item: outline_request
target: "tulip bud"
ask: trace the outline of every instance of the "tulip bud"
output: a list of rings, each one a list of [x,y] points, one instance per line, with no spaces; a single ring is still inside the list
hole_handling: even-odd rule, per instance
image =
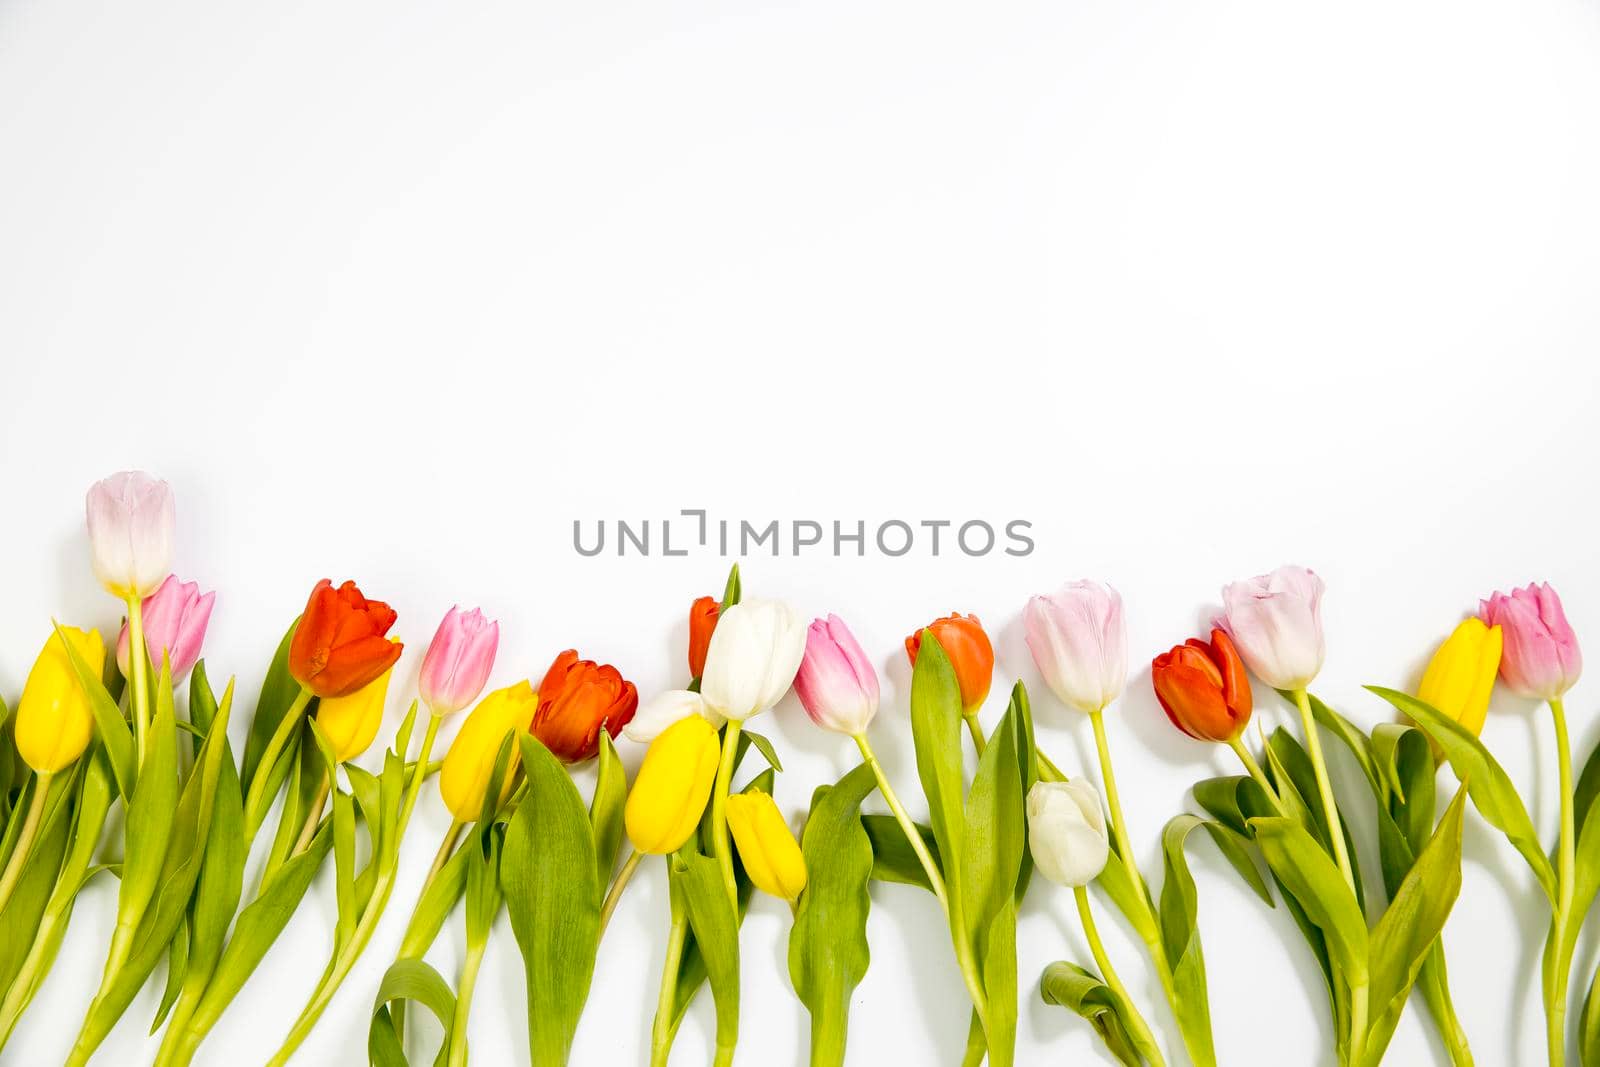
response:
[[[823,728],[855,737],[865,732],[876,714],[880,693],[878,679],[870,661],[842,619],[830,614],[827,618],[814,620],[808,629],[804,655],[794,682],[795,691],[811,719]]]
[[[1248,723],[1252,710],[1252,694],[1244,666],[1230,639],[1221,629],[1212,629],[1210,644],[1195,638],[1155,658],[1152,663],[1152,683],[1159,702],[1171,722],[1186,734],[1199,740],[1227,743],[1236,739]]]
[[[1481,734],[1497,670],[1501,667],[1503,627],[1486,625],[1480,618],[1472,617],[1462,621],[1447,639],[1440,644],[1427,666],[1417,692],[1418,698],[1455,721],[1475,735]]]
[[[318,702],[315,718],[319,728],[331,747],[335,762],[342,763],[357,757],[371,745],[382,722],[389,683],[393,672],[392,666],[376,679],[355,692],[344,696],[323,699]]]
[[[92,485],[86,497],[86,515],[94,574],[107,590],[119,598],[144,597],[156,590],[171,569],[175,521],[175,501],[170,485],[140,471],[120,472]]]
[[[977,616],[952,614],[931,623],[904,639],[908,657],[914,668],[921,642],[923,629],[931,630],[950,661],[958,681],[964,715],[973,715],[980,709],[989,692],[994,664],[994,652],[990,641]]]
[[[439,786],[443,800],[456,819],[464,823],[476,821],[482,812],[486,792],[498,753],[508,734],[528,729],[538,704],[538,699],[529,682],[525,680],[486,695],[462,723],[440,769]],[[510,767],[515,765],[519,751],[513,743]]]
[[[729,607],[720,617],[710,640],[700,691],[711,708],[730,719],[744,720],[775,705],[791,686],[805,650],[806,632],[804,624],[789,606],[781,601],[750,599]]]
[[[713,786],[720,758],[720,743],[716,728],[701,717],[692,715],[670,725],[649,745],[626,801],[624,818],[627,835],[637,851],[647,854],[668,854],[682,847],[699,824]]]
[[[668,728],[680,720],[692,716],[700,717],[719,729],[725,718],[709,708],[699,693],[687,690],[667,690],[641,705],[634,716],[623,729],[623,735],[634,742],[647,744],[653,741]]]
[[[36,772],[53,773],[71,765],[84,753],[92,738],[94,720],[90,703],[71,664],[63,637],[91,669],[99,671],[106,655],[99,631],[62,627],[47,640],[28,675],[14,718],[15,745],[23,760]]]
[[[385,637],[397,614],[384,602],[366,599],[353,581],[346,581],[336,589],[326,578],[315,585],[290,643],[288,667],[295,680],[321,698],[344,696],[360,690],[395,664],[404,646]]]
[[[691,677],[697,678],[702,676],[710,641],[717,624],[720,612],[720,603],[715,597],[704,596],[695,600],[691,606],[689,616],[688,663]]]
[[[1049,880],[1065,887],[1083,887],[1100,875],[1109,857],[1109,842],[1099,794],[1087,781],[1078,779],[1065,782],[1037,782],[1029,792],[1026,804],[1030,850],[1036,867]]]
[[[497,653],[499,630],[497,622],[487,620],[478,608],[464,614],[454,605],[445,616],[423,658],[419,681],[419,696],[434,716],[452,715],[468,706],[479,696],[487,680]]]
[[[1055,594],[1030,598],[1024,613],[1026,644],[1045,681],[1064,704],[1085,713],[1098,713],[1118,698],[1125,684],[1127,667],[1127,634],[1120,595],[1113,588],[1081,579],[1064,586]]]
[[[151,663],[158,668],[166,656],[174,685],[185,678],[199,658],[214,603],[215,592],[200,595],[198,583],[183,583],[170,574],[154,593],[145,598],[141,606],[141,617],[147,652]],[[119,669],[125,677],[130,676],[129,648],[130,642],[128,625],[124,623],[118,638],[116,653]]]
[[[1503,654],[1500,663],[1500,675],[1512,690],[1522,696],[1544,700],[1558,699],[1579,679],[1582,667],[1582,658],[1575,633],[1566,618],[1559,596],[1547,582],[1513,590],[1509,595],[1496,592],[1480,604],[1480,616],[1487,625],[1501,627],[1504,632]]]
[[[531,728],[534,735],[563,763],[579,763],[595,757],[599,750],[599,735],[602,728],[611,736],[617,736],[631,721],[638,706],[637,690],[633,683],[625,681],[615,667],[579,659],[576,650],[566,650],[558,656],[543,679],[538,690],[539,704]]]
[[[807,882],[807,873],[801,849],[770,794],[757,790],[727,797],[726,811],[728,827],[737,846],[739,857],[747,875],[755,886],[768,894],[792,901],[798,899]]]
[[[1252,673],[1275,689],[1294,691],[1306,688],[1319,672],[1326,653],[1319,605],[1325,588],[1323,581],[1311,570],[1297,566],[1283,566],[1270,573],[1223,587],[1223,614],[1214,624],[1226,632]]]

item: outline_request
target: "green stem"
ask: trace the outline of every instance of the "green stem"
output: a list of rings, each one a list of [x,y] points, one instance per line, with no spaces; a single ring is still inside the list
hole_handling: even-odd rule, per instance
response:
[[[468,1060],[467,1026],[476,982],[486,947],[486,943],[467,946],[459,982],[449,1037],[449,1067],[466,1067]]]
[[[1265,775],[1263,770],[1248,749],[1236,736],[1227,742],[1246,768],[1251,778],[1255,780],[1265,793],[1279,816],[1288,816],[1277,792]]]
[[[1135,1037],[1147,1053],[1154,1067],[1164,1067],[1164,1062],[1154,1036],[1116,972],[1105,950],[1092,915],[1088,894],[1085,887],[1080,886],[1073,889],[1081,923],[1092,954],[1106,984],[1125,1004],[1129,1013],[1129,1022],[1135,1033]]]
[[[1148,890],[1135,861],[1121,806],[1104,725],[1103,709],[1090,714],[1113,832],[1117,842],[1119,857],[1129,875],[1132,885],[1138,890],[1141,897],[1148,903]]]
[[[331,789],[332,781],[325,767],[320,773],[320,782],[295,843],[290,852],[291,857],[300,853],[308,847],[315,835],[321,820],[322,811]]]
[[[38,771],[35,777],[33,790],[21,830],[0,879],[0,912],[4,909],[14,892],[23,873],[43,817],[52,779],[51,771]]]
[[[309,1001],[276,1054],[268,1061],[269,1067],[283,1067],[315,1027],[345,978],[358,960],[376,928],[394,887],[399,847],[428,769],[428,758],[441,722],[438,716],[430,715],[421,750],[409,781],[395,828],[392,848],[386,850],[386,855],[373,861],[382,863],[367,904],[348,943],[333,959]]]
[[[688,926],[687,917],[675,894],[671,903],[672,921],[658,996],[658,1002],[652,1028],[651,1067],[667,1067],[674,1032],[673,1019],[676,1007],[677,983]]]
[[[614,881],[603,903],[600,915],[597,940],[603,936],[610,919],[620,900],[623,892],[633,876],[645,854],[638,851],[632,851]]]
[[[1351,986],[1351,1011],[1349,1053],[1352,1067],[1364,1067],[1365,1050],[1368,1010],[1368,984],[1364,979],[1362,984]]]
[[[976,711],[963,714],[963,719],[967,727],[975,749],[978,756],[982,756],[986,747],[986,740]]]
[[[739,736],[743,721],[731,718],[726,724],[721,758],[714,785],[712,801],[712,848],[720,869],[725,887],[736,914],[738,910],[738,895],[726,819],[726,804],[737,754]]]
[[[1547,955],[1550,962],[1545,975],[1545,1002],[1547,1021],[1547,1048],[1551,1067],[1561,1067],[1564,1063],[1567,988],[1570,971],[1570,956],[1562,951],[1572,914],[1575,873],[1575,821],[1570,744],[1563,702],[1557,698],[1549,701],[1556,735],[1560,801],[1560,825],[1557,861],[1557,880],[1558,896]]]
[[[281,718],[258,763],[247,794],[244,810],[246,844],[253,840],[263,821],[273,798],[267,792],[274,765],[303,721],[305,711],[313,695],[309,689],[303,687]]]
[[[949,915],[949,904],[946,886],[942,874],[933,859],[919,830],[899,800],[869,743],[865,732],[853,736],[864,759],[876,779],[880,791],[928,877],[932,889],[948,919]]]
[[[149,687],[148,679],[150,664],[142,622],[142,599],[135,594],[124,599],[128,613],[130,683],[132,687],[132,704],[136,747],[137,765],[142,767],[147,745],[147,735],[150,728]]]
[[[1355,893],[1355,882],[1341,821],[1322,751],[1319,733],[1310,705],[1307,690],[1301,688],[1294,691],[1294,699],[1300,713],[1307,744],[1307,751],[1312,763],[1336,863],[1348,887]]]

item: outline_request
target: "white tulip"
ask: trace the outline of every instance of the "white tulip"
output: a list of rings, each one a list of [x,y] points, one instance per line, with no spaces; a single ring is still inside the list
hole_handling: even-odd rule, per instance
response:
[[[94,574],[110,593],[124,599],[147,596],[157,589],[171,571],[175,521],[175,501],[170,485],[141,471],[119,472],[91,486],[86,499],[86,514]]]
[[[806,643],[806,625],[785,602],[751,599],[730,607],[721,614],[710,641],[700,688],[708,707],[728,718],[742,721],[775,705],[790,687],[801,663]]]
[[[1036,867],[1049,880],[1065,887],[1082,887],[1098,877],[1108,860],[1109,848],[1105,819],[1099,793],[1087,781],[1078,779],[1068,782],[1037,782],[1027,796],[1027,813],[1030,850]]]

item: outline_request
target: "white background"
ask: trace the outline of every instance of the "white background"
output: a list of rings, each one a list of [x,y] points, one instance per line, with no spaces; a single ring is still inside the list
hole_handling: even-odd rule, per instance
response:
[[[938,613],[975,610],[998,636],[993,723],[1012,677],[1036,683],[1018,626],[1025,597],[1080,575],[1111,580],[1127,598],[1135,665],[1110,733],[1142,866],[1158,874],[1157,834],[1199,777],[1235,770],[1226,754],[1173,732],[1149,693],[1148,657],[1198,631],[1225,581],[1297,560],[1326,576],[1329,658],[1316,690],[1367,726],[1386,716],[1361,683],[1414,684],[1431,645],[1493,588],[1550,578],[1592,651],[1600,647],[1600,583],[1592,490],[1600,317],[1600,25],[1594,4],[1537,2],[594,3],[111,2],[0,1],[0,468],[5,528],[0,690],[14,699],[51,618],[111,627],[119,615],[88,569],[81,495],[95,477],[136,465],[171,479],[179,495],[179,573],[219,591],[207,660],[252,696],[279,634],[317,578],[351,576],[399,609],[407,691],[424,643],[450,603],[480,604],[504,623],[496,685],[539,674],[563,647],[618,664],[646,693],[682,682],[687,601],[719,589],[728,560],[575,556],[572,520],[663,518],[691,506],[731,519],[1031,519],[1038,546],[1032,557],[748,558],[745,590],[847,618],[886,676],[875,741],[916,809],[901,637]],[[1324,994],[1300,937],[1200,844],[1194,851],[1220,1061],[1229,1065],[1331,1062]],[[1457,1004],[1482,1064],[1537,1063],[1543,1054],[1536,961],[1547,921],[1526,867],[1473,815],[1461,898],[1446,934]],[[874,888],[871,967],[851,1015],[851,1062],[954,1063],[968,1012],[942,923],[925,893]],[[574,1062],[643,1062],[666,924],[663,872],[652,863],[630,892],[604,945]],[[205,1064],[263,1059],[297,1012],[328,950],[334,903],[324,877],[202,1053]],[[1067,894],[1037,883],[1022,916],[1020,1064],[1097,1057],[1084,1023],[1036,997],[1044,963],[1087,956]],[[59,963],[6,1053],[9,1063],[50,1063],[68,1047],[104,958],[115,887],[101,879],[79,905]],[[762,898],[744,928],[743,1063],[804,1063],[806,1023],[784,967],[787,910]],[[298,1063],[361,1060],[370,1001],[447,817],[430,786],[414,822],[390,915]],[[504,922],[493,940],[473,1019],[475,1063],[526,1062],[521,966]],[[1556,813],[1548,716],[1500,696],[1485,730],[1552,840]],[[797,818],[813,787],[853,765],[849,742],[814,730],[791,698],[758,724],[783,750],[780,804]],[[1070,772],[1093,766],[1088,726],[1034,686],[1041,741]],[[1180,1060],[1151,972],[1102,899],[1113,956]],[[142,1062],[156,981],[108,1041],[103,1063]],[[1396,1033],[1390,1063],[1444,1062],[1416,1009]],[[679,1036],[676,1063],[704,1062],[712,1012],[703,996]],[[1595,680],[1570,700],[1580,758],[1600,738]],[[1372,832],[1365,787],[1340,764],[1357,830]],[[431,958],[453,975],[462,934],[457,919]],[[1597,956],[1587,939],[1573,977],[1577,1004]],[[1266,693],[1261,724],[1289,721]]]

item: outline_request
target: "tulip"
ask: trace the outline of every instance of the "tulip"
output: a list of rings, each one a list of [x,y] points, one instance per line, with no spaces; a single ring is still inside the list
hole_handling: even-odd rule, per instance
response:
[[[1582,658],[1575,633],[1566,619],[1559,596],[1547,582],[1513,590],[1510,594],[1495,593],[1480,603],[1480,618],[1489,625],[1504,629],[1504,647],[1499,669],[1500,675],[1512,690],[1521,696],[1548,701],[1558,699],[1579,679],[1582,666]]]
[[[340,697],[327,698],[319,701],[315,716],[317,724],[332,749],[335,762],[342,763],[357,757],[370,746],[376,735],[383,717],[388,687],[393,671],[393,667],[356,692]]]
[[[728,825],[747,875],[756,887],[771,895],[794,902],[798,899],[807,882],[807,873],[801,849],[770,794],[756,790],[728,797],[727,805]]]
[[[726,719],[709,708],[700,693],[688,690],[668,690],[640,705],[637,712],[623,729],[624,736],[637,743],[649,744],[668,728],[680,720],[692,716],[700,717],[718,729]]]
[[[471,704],[483,690],[496,656],[499,634],[498,622],[486,620],[479,608],[463,614],[456,605],[446,614],[424,656],[419,677],[419,696],[434,716],[444,716],[456,713]]]
[[[394,665],[404,646],[385,637],[397,614],[384,602],[366,599],[353,581],[346,581],[336,589],[325,578],[315,585],[291,641],[288,664],[291,675],[306,689],[322,699],[349,695],[369,684]]]
[[[1503,642],[1503,627],[1487,625],[1476,616],[1462,621],[1448,638],[1440,644],[1427,666],[1417,692],[1418,698],[1455,721],[1475,735],[1481,734],[1497,670],[1500,668]]]
[[[1152,665],[1152,682],[1158,701],[1172,723],[1185,733],[1199,740],[1233,744],[1248,723],[1252,709],[1252,694],[1243,663],[1227,634],[1219,629],[1212,629],[1210,643],[1194,638],[1154,658]]]
[[[720,602],[711,596],[702,596],[692,603],[689,614],[688,663],[691,677],[698,678],[702,676],[712,635],[717,625],[720,612]]]
[[[1120,595],[1111,587],[1088,581],[1075,581],[1064,586],[1055,594],[1030,598],[1024,614],[1027,647],[1046,682],[1064,704],[1087,714],[1101,711],[1119,696],[1125,684],[1127,667],[1126,628]]]
[[[155,591],[170,571],[175,522],[175,501],[170,485],[141,471],[120,472],[92,485],[86,497],[86,515],[94,573],[106,590],[124,600],[144,597]]]
[[[880,695],[878,679],[869,659],[842,619],[831,614],[826,618],[813,621],[808,630],[804,654],[793,687],[812,721],[825,729],[855,737],[864,733],[876,714]]]
[[[142,625],[148,657],[152,664],[160,664],[166,657],[174,684],[185,678],[198,659],[214,604],[215,592],[200,595],[198,583],[179,581],[175,575],[169,575],[155,593],[145,598],[142,605]],[[131,645],[129,627],[125,622],[119,635],[116,652],[119,668],[124,677],[130,676],[129,650]]]
[[[1313,572],[1305,567],[1283,566],[1270,573],[1223,587],[1223,615],[1215,624],[1227,633],[1252,673],[1275,689],[1292,691],[1305,689],[1320,671],[1325,653],[1320,606],[1325,583]]]
[[[539,705],[532,722],[531,732],[563,763],[578,763],[594,758],[599,752],[599,735],[602,728],[611,736],[617,736],[631,721],[638,706],[637,690],[633,683],[625,681],[615,667],[579,659],[576,650],[566,650],[559,655],[547,672],[538,689]]]
[[[476,821],[482,812],[487,788],[500,748],[509,734],[528,729],[538,705],[538,698],[528,681],[523,680],[511,686],[493,691],[483,698],[463,722],[445,757],[439,773],[439,786],[442,799],[457,821],[464,823]],[[513,763],[519,755],[514,743],[510,752]]]
[[[63,626],[47,640],[28,675],[15,715],[14,728],[17,751],[30,768],[42,774],[54,773],[71,765],[84,753],[93,737],[94,719],[90,703],[73,668],[64,640],[92,670],[99,670],[106,656],[100,632]]]
[[[1029,846],[1035,865],[1046,878],[1062,886],[1072,888],[1085,886],[1100,875],[1109,858],[1109,840],[1099,794],[1086,780],[1075,779],[1062,782],[1039,781],[1029,790],[1026,806]]]
[[[790,606],[780,601],[750,599],[729,607],[721,616],[710,639],[702,680],[701,692],[710,707],[728,719],[742,721],[777,704],[793,682],[805,650],[807,630]]]
[[[708,801],[718,767],[720,747],[716,728],[699,716],[690,715],[669,726],[649,745],[626,802],[624,816],[626,831],[637,853],[666,854],[679,850],[697,828]]]
[[[915,666],[924,630],[931,630],[952,664],[959,685],[964,717],[975,717],[987,696],[991,685],[994,660],[992,645],[977,616],[953,614],[936,620],[904,639],[909,661]]]

